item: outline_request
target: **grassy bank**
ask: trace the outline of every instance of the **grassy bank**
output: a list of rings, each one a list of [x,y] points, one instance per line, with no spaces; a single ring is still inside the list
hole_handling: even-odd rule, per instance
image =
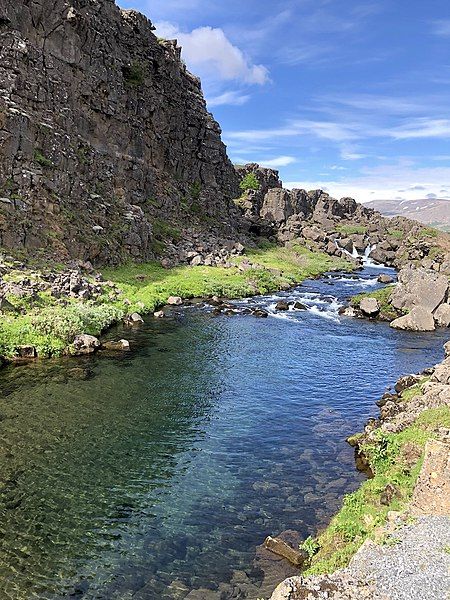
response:
[[[165,270],[159,263],[131,264],[103,271],[104,277],[114,283],[119,289],[119,294],[112,297],[106,292],[95,301],[81,301],[68,298],[58,300],[45,293],[41,293],[34,300],[23,298],[8,298],[15,311],[4,314],[0,323],[0,355],[10,358],[15,356],[17,347],[27,345],[34,346],[39,356],[61,355],[77,334],[88,333],[97,336],[131,312],[150,313],[167,302],[169,296],[176,295],[186,299],[216,295],[235,298],[272,292],[301,282],[305,279],[317,276],[329,270],[352,270],[349,262],[298,246],[291,248],[269,247],[249,251],[245,257],[235,258],[236,265],[230,268],[201,266],[197,267],[183,266]],[[239,269],[239,264],[245,260],[252,264],[246,266],[246,270]]]
[[[393,308],[390,302],[393,290],[395,289],[395,285],[390,285],[374,291],[362,293],[352,297],[350,300],[350,305],[355,308],[358,308],[362,299],[367,298],[376,298],[380,307],[380,318],[391,321],[397,318],[402,313]]]
[[[364,482],[358,490],[345,496],[341,510],[335,515],[330,524],[314,541],[310,540],[309,545],[316,551],[304,575],[331,573],[348,565],[349,561],[366,539],[370,538],[386,544],[395,543],[395,539],[384,535],[380,538],[380,528],[386,523],[388,511],[401,511],[405,509],[411,497],[423,460],[423,453],[426,441],[435,435],[435,431],[441,427],[450,427],[450,408],[446,407],[425,410],[412,425],[398,433],[386,434],[378,430],[373,441],[362,446],[363,451],[375,476]],[[388,485],[395,485],[395,494],[386,500],[385,491]],[[407,402],[410,395],[403,393],[402,399]],[[420,386],[416,386],[414,394],[420,394]]]

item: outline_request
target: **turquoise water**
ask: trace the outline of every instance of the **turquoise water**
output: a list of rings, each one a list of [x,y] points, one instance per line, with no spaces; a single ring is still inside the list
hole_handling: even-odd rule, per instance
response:
[[[338,317],[338,307],[347,295],[376,287],[377,270],[367,268],[356,281],[344,275],[306,283],[296,290],[255,301],[273,312],[266,320],[248,316],[214,317],[207,308],[187,308],[162,321],[150,319],[138,331],[111,331],[111,337],[126,336],[134,349],[128,354],[46,362],[6,369],[0,375],[2,395],[0,403],[0,598],[156,599],[161,598],[266,598],[288,567],[269,564],[254,551],[268,534],[275,535],[290,528],[305,537],[314,532],[338,509],[343,494],[355,488],[363,477],[355,471],[352,452],[344,438],[361,429],[368,416],[376,415],[375,401],[401,374],[417,371],[440,360],[446,333],[418,334],[393,331],[385,324]],[[276,315],[271,308],[280,296],[303,301],[310,310]]]

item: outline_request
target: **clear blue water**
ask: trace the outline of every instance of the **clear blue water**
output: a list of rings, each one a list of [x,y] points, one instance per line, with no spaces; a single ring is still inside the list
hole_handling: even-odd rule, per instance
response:
[[[358,280],[336,275],[303,284],[296,290],[249,301],[268,307],[272,314],[265,320],[243,315],[214,317],[208,308],[187,308],[166,320],[149,319],[142,328],[131,332],[112,331],[110,336],[126,335],[134,348],[130,354],[46,362],[6,369],[0,374],[0,598],[162,599],[191,598],[266,598],[287,567],[267,564],[254,551],[267,535],[295,529],[304,537],[317,531],[338,508],[343,494],[356,488],[362,476],[355,471],[352,451],[344,438],[361,429],[369,416],[378,414],[374,402],[401,374],[418,371],[440,360],[446,331],[418,334],[393,331],[387,324],[339,317],[337,309],[346,297],[366,289],[375,289],[378,269],[365,269]],[[303,301],[311,310],[274,314],[273,305],[280,296]],[[77,379],[80,369],[89,370],[89,380]]]

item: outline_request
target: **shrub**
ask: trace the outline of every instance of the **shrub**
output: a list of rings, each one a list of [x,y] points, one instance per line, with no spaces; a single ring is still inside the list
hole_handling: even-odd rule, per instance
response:
[[[248,191],[249,190],[254,190],[256,191],[260,189],[260,184],[255,174],[251,172],[252,173],[249,173],[244,177],[240,183],[240,189],[244,192]]]

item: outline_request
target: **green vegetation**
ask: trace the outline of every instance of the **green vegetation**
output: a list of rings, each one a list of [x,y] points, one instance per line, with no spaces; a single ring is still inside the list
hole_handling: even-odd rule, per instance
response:
[[[344,260],[332,258],[325,254],[311,251],[299,246],[289,249],[269,245],[264,248],[253,250],[246,257],[252,261],[252,266],[246,270],[239,270],[239,263],[243,261],[244,257],[236,258],[236,266],[226,269],[222,267],[193,267],[187,266],[165,269],[157,262],[142,264],[129,264],[113,269],[105,269],[104,276],[117,284],[121,292],[117,300],[111,301],[106,293],[96,301],[83,302],[68,299],[62,304],[48,293],[40,293],[36,299],[8,297],[16,312],[4,314],[0,323],[0,355],[11,357],[15,355],[17,346],[28,345],[35,346],[39,356],[60,355],[77,334],[86,333],[98,335],[112,324],[122,319],[126,313],[137,311],[142,313],[151,312],[166,303],[169,296],[178,295],[184,298],[202,297],[216,295],[238,298],[261,293],[267,293],[334,269],[352,269],[351,264]],[[180,231],[165,221],[158,220],[153,223],[155,235],[162,239],[178,239]],[[12,281],[23,277],[23,271],[4,276]]]
[[[191,185],[190,192],[191,197],[194,201],[198,201],[200,197],[202,188],[200,181],[196,181]]]
[[[136,62],[135,62],[130,65],[126,65],[122,67],[122,71],[124,79],[125,85],[128,87],[137,87],[142,85],[144,81],[144,69],[142,65]]]
[[[315,554],[317,553],[320,548],[320,545],[318,541],[310,536],[303,542],[303,543],[299,545],[299,549],[305,551],[310,559],[312,559]]]
[[[398,229],[388,229],[387,232],[389,235],[397,239],[403,239],[403,238],[405,235],[403,231]]]
[[[159,240],[166,240],[179,241],[181,238],[181,232],[179,228],[166,221],[162,219],[155,219],[152,221],[153,233],[154,237]]]
[[[445,406],[424,411],[413,424],[399,433],[386,434],[378,430],[372,442],[362,445],[364,451],[375,477],[364,482],[357,491],[345,496],[342,508],[332,520],[329,526],[316,540],[320,548],[314,556],[305,575],[329,573],[348,565],[350,559],[367,538],[377,539],[380,526],[385,525],[388,511],[402,511],[410,500],[423,460],[423,456],[411,469],[406,462],[405,449],[413,444],[423,451],[426,442],[441,427],[450,427],[450,407]],[[380,503],[381,495],[388,483],[394,485],[398,491],[387,506]],[[389,540],[383,539],[386,544],[395,543],[395,539]]]
[[[425,237],[430,237],[434,238],[438,237],[438,233],[440,233],[435,229],[431,227],[425,227],[422,232]]]
[[[250,172],[243,178],[239,185],[240,189],[245,193],[245,192],[250,190],[254,190],[256,191],[260,189],[260,184],[256,176],[253,172]]]
[[[314,277],[329,270],[338,269],[351,269],[350,263],[341,259],[334,259],[323,253],[314,252],[299,246],[289,249],[270,245],[268,248],[252,250],[246,256],[253,264],[252,268],[242,272],[237,266],[227,269],[220,267],[178,267],[168,270],[161,267],[158,263],[136,264],[125,265],[115,269],[105,269],[104,276],[118,284],[131,304],[130,310],[143,310],[151,313],[159,306],[165,304],[169,295],[178,295],[186,299],[190,298],[216,295],[237,298],[257,294],[263,294],[275,291],[286,285],[294,285],[309,277]],[[244,257],[236,258],[236,264],[243,261]]]
[[[3,316],[0,322],[0,354],[7,357],[14,356],[17,347],[25,345],[35,346],[39,356],[50,356],[62,354],[64,350],[72,341],[77,334],[86,333],[93,335],[99,335],[124,315],[124,311],[114,306],[103,304],[99,305],[77,302],[65,307],[49,303],[47,307],[41,308],[35,308],[23,315],[14,316],[10,315]]]
[[[374,291],[362,293],[352,297],[350,300],[350,305],[354,307],[358,307],[360,302],[363,298],[376,298],[380,307],[380,316],[389,320],[393,320],[399,316],[396,310],[391,306],[390,301],[394,286],[390,285]]]
[[[54,166],[53,162],[44,155],[41,150],[35,148],[33,158],[36,163],[45,168],[50,168]]]
[[[336,226],[336,231],[343,234],[347,235],[356,234],[365,234],[366,232],[366,227],[362,225],[343,224],[341,225]]]
[[[420,382],[404,390],[401,394],[401,399],[406,402],[410,401],[412,398],[423,395],[423,387],[426,382],[431,378],[427,376],[423,376]]]

